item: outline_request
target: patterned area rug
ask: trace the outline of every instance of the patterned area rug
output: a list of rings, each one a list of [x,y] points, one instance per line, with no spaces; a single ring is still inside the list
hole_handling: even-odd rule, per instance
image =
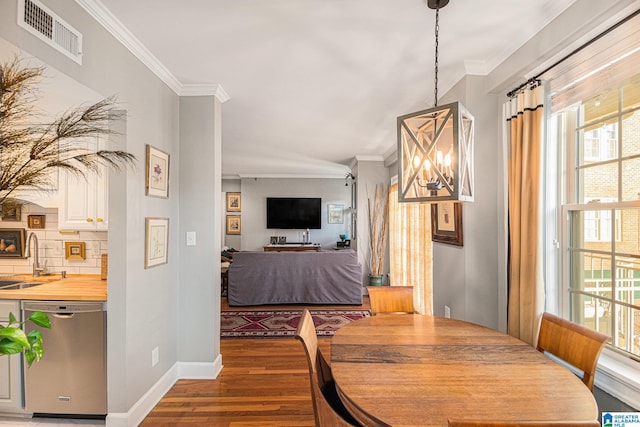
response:
[[[221,312],[221,338],[235,338],[282,337],[293,336],[300,320],[302,310],[298,311],[253,311]],[[311,310],[318,336],[331,336],[341,327],[351,322],[371,315],[370,310]]]

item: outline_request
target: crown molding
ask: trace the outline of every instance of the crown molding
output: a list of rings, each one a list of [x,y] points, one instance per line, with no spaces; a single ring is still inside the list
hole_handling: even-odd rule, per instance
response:
[[[114,15],[104,6],[100,0],[76,0],[76,2],[135,56],[168,86],[172,90],[179,95],[181,84],[175,77]]]
[[[82,7],[85,11],[112,35],[175,93],[179,96],[205,96],[210,95],[215,96],[222,102],[226,102],[230,98],[220,85],[208,84],[183,84],[145,47],[141,41],[137,39],[115,15],[108,10],[100,0],[75,0],[78,5]]]
[[[223,103],[229,100],[230,97],[221,85],[215,84],[186,84],[182,85],[178,94],[180,96],[215,96],[219,101]]]

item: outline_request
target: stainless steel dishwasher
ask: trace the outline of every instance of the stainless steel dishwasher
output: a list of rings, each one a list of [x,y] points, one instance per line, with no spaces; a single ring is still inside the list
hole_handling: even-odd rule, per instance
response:
[[[106,369],[106,312],[102,302],[50,301],[22,301],[23,318],[28,318],[35,310],[48,314],[52,326],[51,330],[33,327],[30,322],[26,325],[29,330],[36,328],[42,332],[44,352],[43,358],[29,368],[24,363],[25,393],[25,409],[35,414],[65,414],[103,416],[107,414]]]

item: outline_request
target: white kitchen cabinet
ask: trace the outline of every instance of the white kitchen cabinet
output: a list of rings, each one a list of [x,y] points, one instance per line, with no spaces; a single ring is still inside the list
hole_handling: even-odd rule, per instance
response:
[[[91,230],[106,231],[108,227],[108,171],[101,165],[99,173],[88,172],[84,178],[65,171],[60,172],[60,206],[58,216],[59,230]],[[100,144],[95,142],[87,144],[87,149],[95,150]]]
[[[20,353],[13,355],[6,355],[0,356],[0,413],[9,413],[24,412],[22,396],[23,382],[21,365],[22,361]],[[20,304],[18,300],[0,300],[0,324],[7,326],[10,311],[18,318],[20,317]]]

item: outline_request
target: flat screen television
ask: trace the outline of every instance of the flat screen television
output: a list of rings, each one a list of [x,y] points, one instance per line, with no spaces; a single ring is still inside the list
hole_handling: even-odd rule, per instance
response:
[[[267,197],[267,229],[321,229],[321,198],[297,198]]]

